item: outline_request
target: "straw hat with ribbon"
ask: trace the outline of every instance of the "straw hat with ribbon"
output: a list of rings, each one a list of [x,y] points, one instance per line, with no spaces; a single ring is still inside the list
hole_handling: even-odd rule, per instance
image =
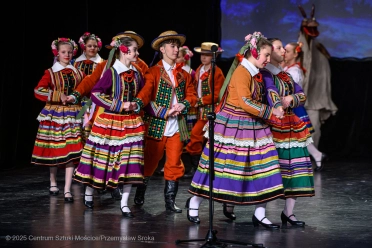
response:
[[[217,49],[216,53],[222,53],[224,50],[220,47],[219,46],[217,43],[209,42],[203,42],[200,47],[195,47],[194,50],[195,52],[200,53],[210,53],[212,54],[213,52],[211,48],[213,47],[211,46],[216,46],[218,47],[218,51]]]
[[[144,41],[143,37],[139,35],[133,31],[125,31],[120,33],[119,33],[111,39],[113,40],[111,41],[115,41],[121,38],[125,37],[129,37],[135,39],[138,44],[138,48],[141,48],[143,46],[144,42]],[[104,46],[109,49],[112,49],[114,47],[112,43],[114,43],[113,42],[109,45]]]
[[[177,32],[170,30],[162,33],[156,38],[152,41],[151,47],[155,50],[158,51],[161,43],[166,40],[172,39],[179,40],[180,42],[180,46],[181,46],[185,43],[186,39],[186,36],[183,34],[178,34]]]

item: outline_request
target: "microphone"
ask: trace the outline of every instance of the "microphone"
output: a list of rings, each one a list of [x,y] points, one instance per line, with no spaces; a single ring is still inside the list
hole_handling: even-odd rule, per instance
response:
[[[213,52],[217,52],[218,51],[218,47],[216,45],[212,45],[211,48],[212,53]]]

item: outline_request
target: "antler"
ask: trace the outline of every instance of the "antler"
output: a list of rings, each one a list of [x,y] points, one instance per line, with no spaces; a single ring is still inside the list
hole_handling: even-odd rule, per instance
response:
[[[303,14],[301,15],[305,18],[307,18],[306,12],[304,10],[301,5],[298,5],[299,8],[301,13]]]
[[[314,18],[315,10],[315,5],[314,4],[312,5],[311,18]]]

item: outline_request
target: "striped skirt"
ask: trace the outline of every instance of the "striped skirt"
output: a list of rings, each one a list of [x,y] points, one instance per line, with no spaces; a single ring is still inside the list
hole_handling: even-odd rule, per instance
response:
[[[247,113],[230,105],[225,105],[221,111],[217,114],[214,127],[214,145],[213,149],[214,159],[214,172],[213,191],[212,196],[215,201],[229,203],[239,205],[249,205],[263,203],[284,196],[277,151],[272,140],[272,135],[269,127],[259,119],[248,115]],[[210,143],[208,141],[203,151],[199,164],[198,169],[194,175],[188,191],[192,194],[197,195],[202,197],[209,198],[209,186],[210,168],[209,161]],[[208,130],[204,136],[208,137]]]
[[[80,162],[72,177],[77,181],[98,189],[115,188],[121,183],[134,184],[143,183],[144,157],[143,148],[144,150],[144,137],[145,127],[141,117],[135,114],[120,114],[104,112],[98,115],[95,120],[88,139],[84,147]]]
[[[310,119],[306,110],[304,106],[300,106],[293,109],[294,114],[295,114],[305,123],[308,128],[310,133],[314,133],[315,131],[311,123]]]
[[[281,171],[283,182],[285,197],[307,197],[315,195],[312,165],[307,148],[308,145],[313,142],[307,126],[298,116],[292,113],[290,113],[280,120],[275,118],[271,123],[274,142],[278,152]]]
[[[31,161],[32,164],[46,166],[55,166],[64,167],[69,163],[78,164],[83,146],[81,138],[81,119],[75,119],[81,108],[79,105],[52,105],[47,103],[37,118],[39,125],[33,150]]]

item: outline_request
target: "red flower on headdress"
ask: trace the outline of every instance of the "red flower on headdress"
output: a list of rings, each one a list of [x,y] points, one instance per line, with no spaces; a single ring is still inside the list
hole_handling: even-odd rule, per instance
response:
[[[124,53],[128,53],[128,47],[124,45],[120,45],[119,47],[120,51]]]
[[[257,49],[256,48],[252,48],[254,49],[251,49],[251,53],[254,58],[257,59],[258,57]]]

